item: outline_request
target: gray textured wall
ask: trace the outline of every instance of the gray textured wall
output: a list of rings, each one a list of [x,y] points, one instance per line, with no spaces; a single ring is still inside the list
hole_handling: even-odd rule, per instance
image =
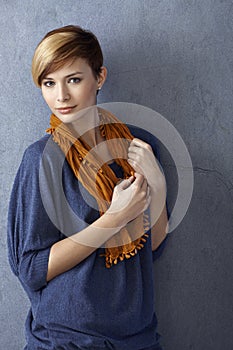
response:
[[[43,135],[48,123],[49,110],[41,98],[40,91],[33,86],[30,75],[30,65],[34,48],[43,35],[50,29],[72,23],[91,29],[100,40],[105,54],[105,63],[109,70],[108,80],[100,95],[99,102],[122,101],[137,103],[151,108],[161,113],[175,126],[182,136],[192,157],[195,179],[193,199],[184,220],[171,236],[167,249],[155,266],[156,304],[159,327],[165,350],[233,350],[233,285],[232,280],[233,264],[233,230],[232,203],[233,189],[232,178],[233,166],[232,119],[233,101],[232,97],[233,79],[233,5],[232,0],[170,0],[156,1],[124,0],[69,1],[57,0],[26,0],[22,1],[0,0],[0,63],[1,97],[0,101],[1,131],[0,139],[1,157],[0,187],[1,193],[0,280],[0,349],[15,350],[22,349],[24,342],[24,322],[29,304],[20,285],[9,269],[6,251],[6,217],[8,201],[12,183],[24,149],[33,141]],[[170,190],[174,192],[175,168],[167,153],[163,150],[164,164]]]

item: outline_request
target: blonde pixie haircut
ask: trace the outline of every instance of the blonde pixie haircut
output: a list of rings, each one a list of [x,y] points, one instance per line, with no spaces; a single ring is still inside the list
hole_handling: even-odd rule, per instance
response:
[[[59,69],[72,59],[79,58],[85,59],[91,68],[94,76],[97,79],[101,71],[101,68],[103,64],[103,54],[99,43],[96,37],[93,33],[78,26],[69,25],[51,31],[47,33],[37,46],[32,61],[32,74],[33,80],[37,87],[41,87],[42,81],[48,74],[54,72]]]

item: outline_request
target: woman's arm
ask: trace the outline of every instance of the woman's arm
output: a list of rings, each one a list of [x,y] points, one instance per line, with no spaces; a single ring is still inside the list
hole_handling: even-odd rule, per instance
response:
[[[106,211],[106,213],[97,220],[96,220],[94,224],[90,225],[82,231],[62,240],[55,243],[51,248],[49,257],[47,278],[47,282],[49,281],[58,275],[67,271],[77,265],[95,251],[99,247],[102,245],[116,233],[120,230],[120,221],[117,216],[109,215]]]
[[[152,250],[156,250],[161,243],[165,238],[167,234],[168,230],[168,220],[166,206],[166,185],[165,178],[159,167],[153,152],[151,146],[145,142],[139,139],[135,138],[131,143],[128,152],[129,162],[138,173],[142,174],[147,180],[150,190],[151,197],[150,210],[151,224],[151,228]]]
[[[151,231],[152,249],[152,251],[156,250],[166,237],[168,230],[168,220],[166,206],[163,209],[161,214],[159,218],[156,223],[152,226]]]
[[[50,252],[48,265],[47,282],[62,273],[72,268],[85,259],[108,240],[130,221],[134,219],[148,207],[151,199],[148,190],[147,182],[142,175],[135,173],[135,181],[133,177],[127,180],[123,180],[120,184],[115,187],[113,194],[111,205],[104,215],[103,215],[92,224],[83,230],[52,245]]]

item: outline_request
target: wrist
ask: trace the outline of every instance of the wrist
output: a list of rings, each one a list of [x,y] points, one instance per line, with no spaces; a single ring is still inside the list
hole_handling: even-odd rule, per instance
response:
[[[117,232],[118,231],[128,223],[124,221],[122,213],[116,212],[118,211],[111,212],[111,209],[109,209],[103,214],[102,218],[104,219],[106,227],[116,228]]]
[[[157,177],[153,179],[148,181],[147,179],[148,185],[150,187],[150,191],[153,192],[161,192],[159,193],[165,192],[166,194],[166,182],[164,177],[162,175],[161,177]]]

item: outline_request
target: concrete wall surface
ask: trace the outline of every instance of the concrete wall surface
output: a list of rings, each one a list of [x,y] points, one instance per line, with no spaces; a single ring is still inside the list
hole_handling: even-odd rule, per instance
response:
[[[20,284],[9,268],[6,245],[6,222],[9,198],[14,178],[25,148],[44,134],[49,122],[49,110],[42,98],[40,90],[33,85],[30,73],[31,59],[37,43],[49,30],[68,24],[77,24],[93,31],[100,40],[109,74],[105,85],[99,94],[98,102],[128,102],[145,106],[159,112],[173,125],[182,137],[191,157],[194,171],[194,189],[191,202],[183,221],[171,234],[166,249],[154,266],[156,296],[155,300],[159,332],[162,336],[162,343],[165,350],[233,350],[233,207],[233,156],[233,120],[232,116],[233,104],[233,2],[229,0],[144,0],[72,0],[68,1],[58,0],[0,0],[0,73],[1,87],[0,110],[1,119],[0,134],[1,167],[0,174],[1,213],[0,258],[0,350],[21,350],[24,345],[24,323],[30,303]],[[175,165],[166,147],[161,145],[161,157],[168,184],[168,193],[171,210],[177,193],[177,175]]]

